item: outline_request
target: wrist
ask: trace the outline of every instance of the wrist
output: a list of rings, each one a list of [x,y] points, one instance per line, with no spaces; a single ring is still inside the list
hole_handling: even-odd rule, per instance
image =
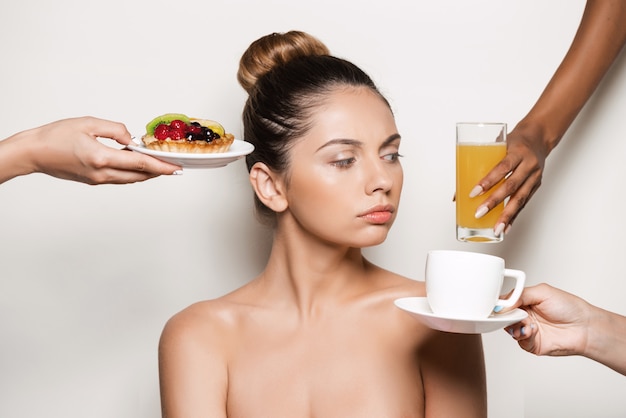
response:
[[[541,146],[545,153],[546,158],[553,149],[557,146],[563,135],[563,132],[556,130],[542,119],[541,118],[529,115],[523,119],[515,126],[514,130],[516,134],[532,142],[537,145]]]
[[[587,329],[586,344],[581,355],[597,361],[617,370],[625,368],[623,354],[626,349],[626,317],[605,310],[594,306],[589,313],[589,321]]]
[[[36,171],[32,156],[32,138],[35,134],[33,129],[20,132],[4,140],[0,141],[0,183],[15,177],[30,174]]]
[[[605,312],[601,309],[593,306],[587,314],[588,321],[585,330],[585,344],[582,348],[579,354],[589,358],[595,359],[602,352],[603,348],[607,342],[605,340],[606,336],[605,335],[610,327],[610,324],[604,316]]]

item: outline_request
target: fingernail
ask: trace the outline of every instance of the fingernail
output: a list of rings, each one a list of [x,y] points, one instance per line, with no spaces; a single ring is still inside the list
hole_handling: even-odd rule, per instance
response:
[[[489,210],[489,209],[487,206],[483,205],[481,205],[477,210],[475,214],[475,218],[480,218],[486,214]]]
[[[530,329],[535,329],[535,327],[536,327],[534,323],[531,323],[530,327],[532,328]]]
[[[497,236],[501,235],[504,229],[505,229],[505,224],[503,223],[499,223],[494,230],[494,234]]]
[[[520,330],[521,335],[525,335],[525,333],[526,327],[524,326],[522,326]]]
[[[497,313],[498,312],[500,312],[503,308],[502,306],[498,305],[499,306],[494,306],[496,307],[492,310]]]
[[[474,198],[474,197],[478,196],[483,193],[483,189],[480,185],[476,185],[471,191],[469,195],[470,198]]]
[[[513,329],[508,329],[507,331],[510,335],[512,337],[514,336],[514,332]]]
[[[174,175],[183,175],[183,170],[177,170],[172,173]]]

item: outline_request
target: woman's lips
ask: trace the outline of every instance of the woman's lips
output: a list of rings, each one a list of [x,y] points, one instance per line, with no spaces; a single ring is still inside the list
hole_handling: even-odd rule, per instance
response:
[[[376,206],[376,207],[369,209],[365,212],[359,215],[360,218],[364,219],[369,222],[375,224],[384,224],[388,222],[392,218],[394,210],[393,206]]]

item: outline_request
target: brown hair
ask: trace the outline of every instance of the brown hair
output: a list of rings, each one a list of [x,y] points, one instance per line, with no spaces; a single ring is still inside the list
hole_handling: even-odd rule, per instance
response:
[[[285,33],[272,33],[257,40],[250,45],[241,58],[237,78],[239,82],[249,95],[243,110],[244,139],[254,145],[254,151],[245,157],[248,170],[257,162],[262,162],[276,172],[285,172],[289,166],[289,150],[294,141],[305,135],[309,128],[314,110],[324,103],[329,94],[336,89],[351,87],[366,87],[375,92],[388,104],[369,76],[355,65],[348,61],[330,55],[327,47],[315,37],[301,31],[292,31]],[[275,217],[274,212],[261,203],[255,195],[255,205],[260,219],[272,224]]]
[[[285,63],[297,57],[311,55],[329,55],[330,53],[327,47],[319,40],[303,32],[297,31],[292,31],[283,34],[275,33],[265,36],[253,42],[240,59],[239,70],[237,76],[238,81],[243,88],[250,94],[256,83],[259,78],[269,72],[274,67]]]

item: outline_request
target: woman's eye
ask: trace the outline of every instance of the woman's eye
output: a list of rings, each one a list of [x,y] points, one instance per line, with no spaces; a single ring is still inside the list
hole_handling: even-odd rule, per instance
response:
[[[398,159],[403,156],[398,153],[400,152],[392,152],[394,153],[387,154],[382,156],[382,159],[386,160],[384,161],[389,161],[394,162],[398,160]]]
[[[332,165],[337,167],[342,168],[348,167],[354,163],[357,160],[353,157],[345,159],[335,161],[331,163]]]

